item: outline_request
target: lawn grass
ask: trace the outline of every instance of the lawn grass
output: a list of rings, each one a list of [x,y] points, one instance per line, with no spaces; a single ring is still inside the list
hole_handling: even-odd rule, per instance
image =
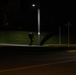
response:
[[[29,31],[0,31],[0,44],[22,44],[29,45],[30,42],[28,37]],[[44,41],[46,42],[42,45],[49,46],[57,45],[55,46],[59,45],[59,38],[58,34],[56,35],[55,35],[50,38],[46,41]],[[66,46],[68,42],[67,39],[67,35],[62,35],[61,39],[61,43],[62,45],[66,44]],[[34,38],[33,45],[38,45],[38,36],[37,32],[34,32]],[[42,40],[45,36],[46,34],[47,36],[48,32],[41,32],[40,40],[42,41]],[[72,44],[76,44],[76,41],[74,40],[76,37],[74,36],[72,37],[71,38],[70,43]],[[73,39],[72,40],[72,38],[73,38]]]
[[[28,45],[30,41],[29,40],[28,36],[29,32],[27,31],[0,31],[0,43],[3,44],[23,44]],[[38,43],[38,37],[37,32],[34,32],[34,36],[33,45],[37,45]],[[45,33],[41,33],[41,41],[45,35]]]

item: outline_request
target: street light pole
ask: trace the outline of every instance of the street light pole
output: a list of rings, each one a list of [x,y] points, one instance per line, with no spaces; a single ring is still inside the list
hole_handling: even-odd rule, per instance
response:
[[[59,25],[59,44],[61,44],[61,27]]]
[[[68,23],[64,25],[68,26],[68,46],[69,48],[70,40],[70,35],[69,32],[70,34],[69,27],[69,26],[73,25],[69,23],[71,22],[68,22]]]
[[[40,13],[39,2],[37,8],[37,9],[38,21],[38,44],[40,47]],[[33,4],[31,5],[34,7],[37,5]]]
[[[38,45],[40,45],[40,9],[38,7]]]

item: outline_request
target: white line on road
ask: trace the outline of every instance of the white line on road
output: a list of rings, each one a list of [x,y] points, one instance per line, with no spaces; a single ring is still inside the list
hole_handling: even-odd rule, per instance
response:
[[[71,60],[59,61],[60,62],[49,63],[37,65],[24,67],[17,68],[4,70],[0,70],[0,74],[2,72],[12,71],[25,69],[31,68],[40,67],[52,65],[63,63],[72,62],[72,61],[76,61],[76,59],[73,59]]]

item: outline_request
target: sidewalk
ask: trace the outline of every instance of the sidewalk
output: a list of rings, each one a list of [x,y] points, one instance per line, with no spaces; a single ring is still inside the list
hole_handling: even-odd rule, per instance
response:
[[[21,47],[44,47],[57,48],[65,48],[63,47],[72,48],[76,48],[76,44],[68,44],[70,45],[66,44],[50,44],[39,46],[41,45],[31,45],[19,44],[1,44],[0,42],[0,46],[8,46]]]
[[[66,44],[48,44],[43,46],[50,47],[76,47],[76,44],[68,44],[70,45]]]
[[[20,47],[45,47],[43,46],[35,45],[31,45],[19,44],[1,44],[0,42],[0,46],[9,46]]]

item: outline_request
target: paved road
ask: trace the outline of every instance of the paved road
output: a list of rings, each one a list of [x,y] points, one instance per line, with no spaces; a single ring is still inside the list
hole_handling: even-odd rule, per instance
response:
[[[22,48],[20,49],[19,47],[19,53],[18,50],[15,51],[16,47],[15,49],[15,47],[13,48],[14,51],[10,52],[12,51],[9,51],[13,49],[11,47],[2,47],[0,50],[2,52],[0,56],[0,75],[76,75],[76,50],[72,50],[71,52],[71,50],[67,51],[68,50],[60,51],[53,51],[49,50],[51,51],[47,50],[41,51],[37,49],[37,51],[35,50],[32,51],[32,49],[30,50],[26,50],[26,48]],[[3,50],[3,49],[7,49],[9,50],[4,50],[5,51],[7,52],[3,52]],[[15,54],[13,53],[15,52]]]

